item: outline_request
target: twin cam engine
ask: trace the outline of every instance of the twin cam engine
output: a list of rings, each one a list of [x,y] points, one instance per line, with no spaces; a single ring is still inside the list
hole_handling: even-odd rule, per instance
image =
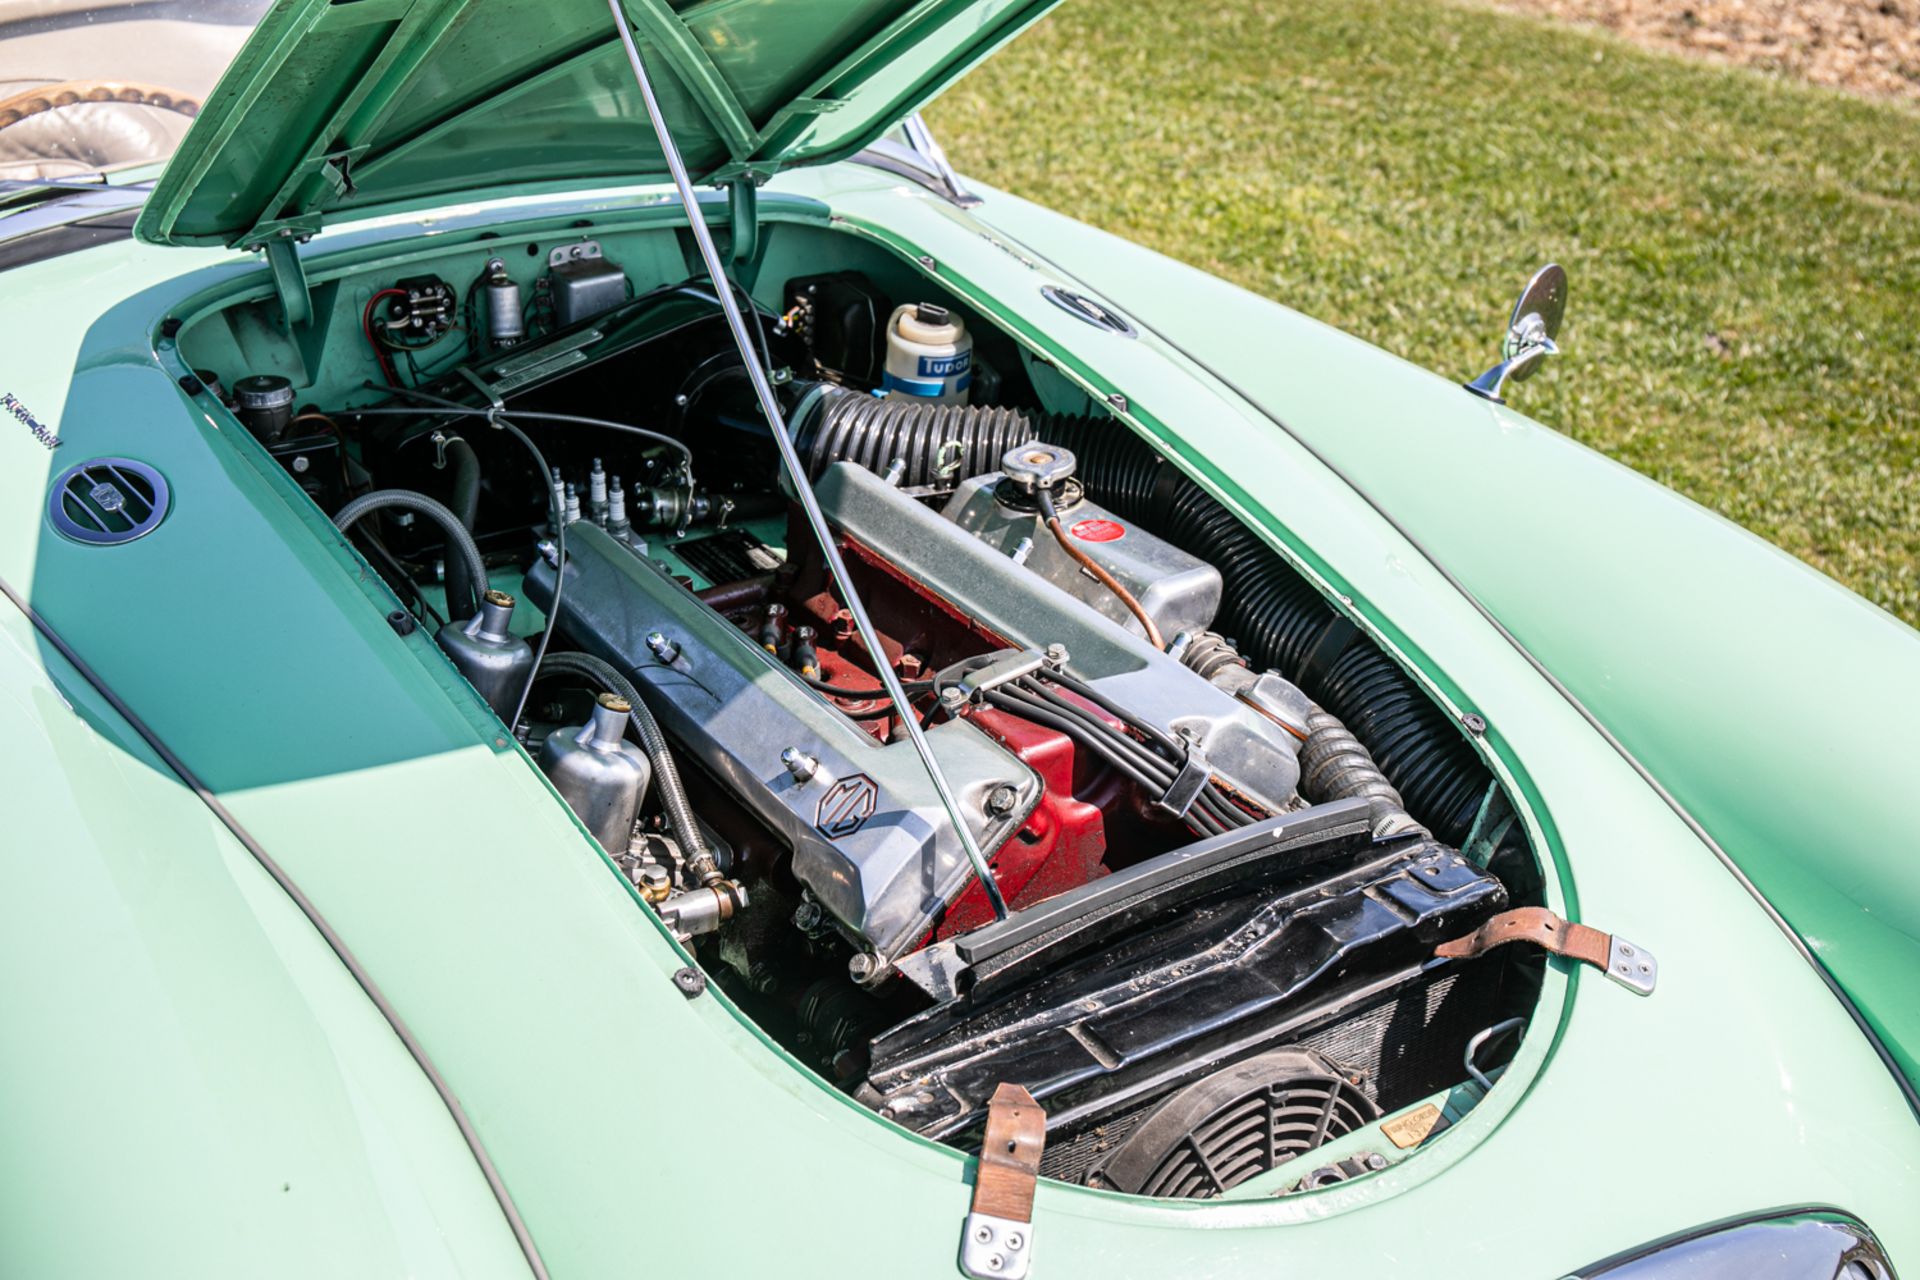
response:
[[[1131,858],[1196,834],[1217,834],[1299,806],[1300,754],[1313,706],[1277,675],[1255,677],[1238,665],[1222,688],[1144,638],[1145,626],[1174,627],[1193,644],[1221,597],[1218,572],[1078,497],[1067,450],[1028,443],[1009,452],[1005,470],[968,480],[937,510],[883,477],[847,461],[826,466],[815,487],[891,648],[885,658],[932,698],[926,732],[980,848],[994,852],[1001,889],[1016,906],[1107,872],[1109,851]],[[561,622],[571,639],[629,675],[674,739],[791,849],[791,873],[865,959],[858,970],[873,985],[938,931],[979,913],[964,898],[974,874],[929,777],[905,738],[887,731],[870,662],[847,630],[818,565],[794,564],[765,583],[739,624],[608,533],[583,522],[570,528]],[[1046,529],[1031,495],[1051,488],[1074,521],[1067,534],[1132,580],[1138,619]],[[536,565],[528,591],[543,608],[551,602],[555,567]],[[1110,827],[1146,833],[1149,847],[1113,851]],[[1095,761],[1125,785],[1089,786]],[[1056,759],[1077,749],[1092,759],[1077,769]],[[1054,857],[1021,856],[1043,842]]]

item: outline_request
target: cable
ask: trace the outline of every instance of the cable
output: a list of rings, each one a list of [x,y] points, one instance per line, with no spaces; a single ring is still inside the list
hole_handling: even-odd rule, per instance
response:
[[[414,399],[452,413],[490,419],[498,413],[510,412],[514,418],[526,421],[543,421],[592,426],[642,437],[674,449],[681,455],[691,482],[693,457],[689,446],[672,436],[628,424],[595,417],[554,412],[517,409],[510,410],[474,407],[410,387],[392,386],[378,389],[393,392],[403,397]],[[418,416],[418,411],[381,407],[368,407],[341,411],[343,415]]]
[[[1140,726],[1148,741],[1143,743],[1111,725],[1096,714],[1040,684],[1037,677],[1030,676],[987,692],[989,701],[1004,710],[1064,732],[1085,746],[1151,795],[1163,796],[1174,786],[1186,761],[1166,758],[1181,749],[1151,726]],[[1251,824],[1256,818],[1231,801],[1211,778],[1183,815],[1183,821],[1204,836]],[[1081,684],[1078,680],[1068,676],[1063,683]],[[1131,719],[1123,713],[1116,713],[1124,720]]]
[[[560,499],[554,492],[551,484],[542,484],[552,515],[556,560],[553,591],[544,627],[535,651],[535,657],[508,725],[510,732],[516,732],[558,623],[566,575],[565,529],[566,522]],[[534,457],[538,473],[542,477],[550,476],[544,457],[532,440],[519,428],[496,413],[490,420],[522,443]]]
[[[556,422],[592,426],[633,435],[654,441],[675,449],[681,455],[683,472],[690,503],[696,491],[693,469],[693,456],[689,446],[672,436],[631,425],[589,416],[517,409],[512,411],[514,417],[523,420]],[[491,421],[506,410],[476,408],[413,388],[397,386],[382,388],[436,407],[447,414],[474,416]],[[343,413],[384,416],[417,416],[427,410],[414,411],[380,407],[371,407],[344,411]],[[543,471],[542,476],[549,476],[551,472]]]
[[[374,293],[363,310],[362,323],[363,334],[368,344],[372,348],[387,385],[392,388],[398,385],[397,375],[387,356],[386,349],[376,339],[372,325],[373,310],[380,300],[387,297],[407,297],[405,291],[397,288],[387,288]]]
[[[1063,669],[1049,669],[1039,675],[1097,706],[1137,732],[1171,750],[1179,751],[1178,745],[1162,731],[1115,702],[1095,687]]]
[[[886,696],[885,688],[855,689],[833,684],[823,680],[801,674],[800,678],[813,688],[839,697],[851,699],[882,698]],[[935,687],[934,679],[903,681],[902,687],[910,691],[928,691]]]
[[[1154,621],[1134,595],[1105,569],[1074,545],[1062,526],[1048,489],[1044,486],[1036,486],[1034,492],[1043,520],[1064,552],[1117,597],[1143,627],[1146,639],[1157,650],[1164,652],[1167,646]]]

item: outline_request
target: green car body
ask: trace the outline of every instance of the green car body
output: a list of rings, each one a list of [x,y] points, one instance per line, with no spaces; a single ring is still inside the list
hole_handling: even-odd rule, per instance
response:
[[[643,117],[601,113],[639,148],[542,157],[537,130],[475,142],[530,103],[486,79],[479,124],[433,108],[434,77],[383,98],[392,61],[460,33],[473,5],[290,2],[273,9],[142,212],[142,234],[0,272],[12,420],[0,428],[0,722],[6,1030],[4,1271],[20,1275],[525,1275],[529,1261],[474,1154],[485,1150],[551,1275],[951,1275],[976,1161],[877,1117],[810,1072],[713,988],[689,1000],[671,979],[689,961],[423,629],[396,635],[391,592],[267,453],[191,386],[170,317],[191,319],[238,298],[303,298],[321,322],[358,313],[330,284],[426,251],[553,235],[588,218],[601,236],[666,237],[682,215],[656,182]],[[1663,1238],[1774,1211],[1837,1210],[1869,1226],[1896,1265],[1920,1269],[1920,884],[1905,780],[1920,757],[1920,636],[1830,581],[1707,512],[1511,411],[1267,301],[998,191],[967,207],[850,156],[1047,6],[916,5],[954,33],[890,60],[879,36],[838,76],[781,70],[794,7],[715,0],[681,9],[635,1],[627,10],[669,72],[690,162],[715,181],[757,174],[762,236],[794,229],[890,253],[1000,326],[1147,437],[1316,580],[1456,714],[1482,717],[1486,761],[1521,805],[1553,909],[1643,943],[1661,958],[1660,985],[1647,999],[1556,960],[1517,1056],[1496,1089],[1414,1160],[1305,1196],[1166,1203],[1044,1181],[1033,1213],[1036,1276],[1331,1274],[1554,1277]],[[114,549],[75,544],[46,520],[48,484],[69,463],[100,455],[141,458],[168,477],[176,502],[154,534]],[[371,159],[344,184],[319,123],[366,113],[446,141],[446,153],[388,185]],[[257,855],[261,851],[327,920],[465,1108],[471,1144],[388,1019]],[[1129,339],[1068,317],[1040,293],[1050,283],[1106,300],[1139,326]],[[899,32],[907,5],[804,6],[807,26]],[[622,99],[602,51],[564,70]],[[543,21],[587,33],[599,8],[568,4]],[[358,74],[329,80],[315,38]]]

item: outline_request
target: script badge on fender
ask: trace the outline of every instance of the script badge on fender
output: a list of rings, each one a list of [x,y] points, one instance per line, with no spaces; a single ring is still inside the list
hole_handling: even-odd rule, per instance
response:
[[[877,810],[878,785],[866,774],[854,774],[838,781],[821,797],[816,814],[816,828],[829,839],[839,839],[856,833]]]

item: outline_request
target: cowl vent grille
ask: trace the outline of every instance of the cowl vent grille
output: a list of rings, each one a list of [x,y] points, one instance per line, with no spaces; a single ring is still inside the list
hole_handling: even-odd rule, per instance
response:
[[[169,509],[171,491],[159,472],[147,464],[123,458],[102,458],[83,463],[60,474],[49,493],[48,514],[52,525],[64,536],[89,545],[111,546],[130,542],[157,528]]]

